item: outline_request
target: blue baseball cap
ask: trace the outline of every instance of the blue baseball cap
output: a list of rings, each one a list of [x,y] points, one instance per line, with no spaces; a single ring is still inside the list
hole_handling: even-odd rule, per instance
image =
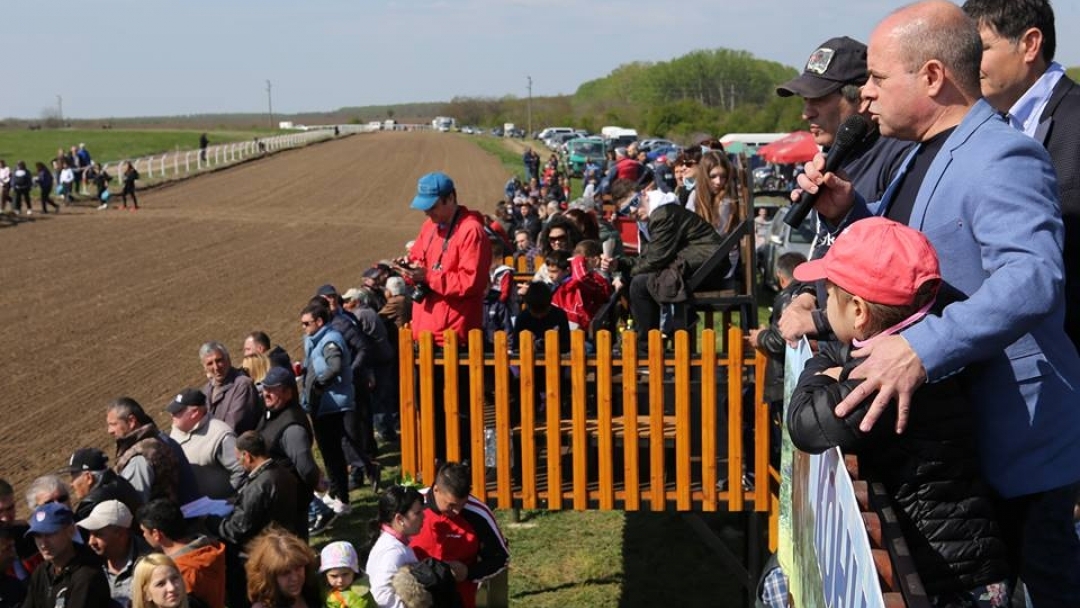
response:
[[[296,379],[292,370],[276,366],[270,368],[262,380],[262,385],[265,387],[287,386],[296,388]]]
[[[439,198],[455,191],[455,187],[453,182],[450,177],[441,172],[432,172],[421,177],[418,182],[417,189],[417,193],[411,204],[411,208],[423,211],[427,211],[435,205]]]
[[[74,523],[72,511],[66,506],[60,503],[50,502],[35,508],[29,519],[29,529],[26,533],[26,537],[36,534],[53,534]]]

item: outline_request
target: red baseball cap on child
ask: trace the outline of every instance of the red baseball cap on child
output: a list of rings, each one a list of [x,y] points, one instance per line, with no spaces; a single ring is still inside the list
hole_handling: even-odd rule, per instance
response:
[[[794,269],[794,278],[804,282],[827,279],[848,292],[870,302],[887,305],[911,305],[920,286],[927,281],[941,278],[936,252],[927,238],[919,231],[882,217],[872,217],[855,222],[841,233],[823,258],[803,263]]]

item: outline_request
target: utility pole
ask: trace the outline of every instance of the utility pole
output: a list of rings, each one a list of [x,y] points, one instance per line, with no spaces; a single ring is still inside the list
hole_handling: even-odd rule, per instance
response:
[[[527,117],[527,133],[526,137],[530,137],[532,133],[532,114],[531,110],[532,90],[532,80],[531,76],[527,75],[528,87]]]
[[[268,101],[268,106],[269,128],[272,129],[274,128],[273,116],[272,103],[272,87],[271,82],[268,78],[266,81],[266,89]]]
[[[60,124],[60,128],[64,126],[63,112],[62,97],[59,93],[56,96],[58,104],[58,116]]]

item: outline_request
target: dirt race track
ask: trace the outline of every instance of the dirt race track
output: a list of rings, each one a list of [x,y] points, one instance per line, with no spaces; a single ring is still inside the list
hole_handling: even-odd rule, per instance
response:
[[[378,259],[402,254],[404,243],[415,236],[424,216],[408,208],[420,174],[441,169],[454,178],[462,203],[488,212],[501,194],[506,175],[497,160],[462,137],[435,133],[381,133],[357,136],[292,151],[140,194],[140,212],[97,211],[88,203],[67,208],[59,215],[37,216],[14,227],[0,223],[0,346],[3,364],[0,383],[0,475],[22,488],[32,477],[59,469],[76,447],[97,446],[112,454],[114,449],[105,429],[105,405],[117,395],[134,397],[167,429],[169,425],[164,406],[181,388],[205,383],[197,353],[200,344],[212,338],[226,343],[239,365],[244,334],[260,328],[300,359],[299,311],[321,283],[334,283],[341,291],[360,284],[360,273]]]

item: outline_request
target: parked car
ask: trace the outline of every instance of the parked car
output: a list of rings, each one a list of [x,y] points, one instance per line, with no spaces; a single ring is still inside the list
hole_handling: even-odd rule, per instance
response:
[[[783,221],[791,205],[773,206],[774,201],[782,200],[787,203],[787,193],[780,191],[777,196],[761,197],[755,193],[754,204],[755,210],[759,208],[771,209],[772,215],[770,219],[766,242],[758,245],[759,267],[763,274],[763,285],[778,292],[779,286],[775,276],[776,260],[782,255],[789,252],[799,252],[808,257],[815,234],[814,217],[809,215],[796,230],[789,226]]]
[[[673,159],[684,150],[681,146],[675,145],[669,146],[655,147],[647,151],[646,155],[649,162],[653,162],[662,155],[669,159]]]
[[[495,136],[496,137],[503,137],[504,133],[504,131],[503,127],[499,126],[494,128],[490,130],[491,135]]]
[[[550,136],[544,141],[548,148],[554,150],[558,150],[563,144],[572,139],[575,139],[579,137],[576,133],[570,132],[559,132],[561,133],[556,133]]]
[[[647,152],[647,153],[660,148],[665,148],[676,147],[676,144],[670,140],[653,138],[640,141],[638,146],[639,150]]]
[[[604,141],[600,138],[592,137],[580,137],[566,142],[566,152],[562,162],[568,167],[572,177],[582,177],[586,163],[591,160],[597,162],[602,169],[606,162]]]

